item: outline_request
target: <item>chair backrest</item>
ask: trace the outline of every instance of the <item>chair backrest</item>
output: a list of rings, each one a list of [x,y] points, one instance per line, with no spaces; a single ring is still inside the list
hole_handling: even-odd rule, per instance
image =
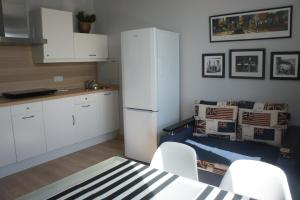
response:
[[[161,144],[156,151],[152,159],[150,166],[154,168],[159,169],[178,175],[198,181],[197,160],[197,156],[195,150],[187,145],[175,142],[166,142],[162,144]]]
[[[284,172],[279,168],[273,165],[259,161],[245,160],[239,160],[232,163],[221,181],[220,188],[239,194],[248,196],[254,198],[258,199],[271,200],[292,200],[286,176]]]

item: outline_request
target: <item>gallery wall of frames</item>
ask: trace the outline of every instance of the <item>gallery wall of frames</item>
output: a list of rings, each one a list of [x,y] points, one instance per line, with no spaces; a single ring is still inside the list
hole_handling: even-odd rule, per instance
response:
[[[209,17],[210,31],[210,42],[226,42],[250,40],[275,39],[288,38],[292,38],[292,16],[293,6],[287,6],[285,7],[281,7],[265,9],[235,13],[219,15]],[[229,66],[229,78],[250,79],[265,79],[266,48],[258,48],[256,49],[230,49],[228,54]],[[300,61],[300,51],[294,50],[289,51],[279,51],[270,53],[271,60],[270,73],[270,80],[300,80]],[[225,78],[225,52],[216,52],[212,53],[202,53],[202,77],[209,78]]]

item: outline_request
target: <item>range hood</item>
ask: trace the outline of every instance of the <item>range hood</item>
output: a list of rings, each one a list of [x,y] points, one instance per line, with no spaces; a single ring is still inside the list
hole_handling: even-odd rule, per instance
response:
[[[30,36],[28,22],[28,13],[26,7],[26,0],[0,0],[0,45],[36,45],[43,44],[47,42],[45,39],[35,39],[33,40]]]

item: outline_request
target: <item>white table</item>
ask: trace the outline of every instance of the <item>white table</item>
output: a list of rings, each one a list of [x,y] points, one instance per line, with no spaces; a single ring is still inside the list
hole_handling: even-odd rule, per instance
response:
[[[204,183],[195,181],[169,173],[151,168],[148,166],[119,157],[113,157],[72,175],[19,198],[19,200],[63,199],[146,199],[167,199],[175,200],[204,199],[208,200],[212,199],[221,200],[234,199],[236,200],[241,199],[245,200],[250,198],[243,196],[234,194],[213,186],[208,185]]]

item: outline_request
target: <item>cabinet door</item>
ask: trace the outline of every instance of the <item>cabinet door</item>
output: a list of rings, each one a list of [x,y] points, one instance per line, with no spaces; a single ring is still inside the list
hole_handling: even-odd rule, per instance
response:
[[[76,124],[75,117],[74,98],[70,97],[71,98],[65,98],[54,100],[47,101],[43,102],[44,117],[45,125],[45,130],[46,140],[48,151],[51,151],[69,145],[74,144],[76,140],[75,127],[75,122]]]
[[[119,107],[118,100],[119,102],[118,96],[118,92],[116,91],[108,91],[110,92],[101,93],[99,94],[100,100],[99,98],[100,106],[100,112],[99,110],[100,116],[100,129],[102,134],[109,133],[115,131],[119,129]]]
[[[46,147],[44,131],[43,121],[41,112],[34,112],[36,113],[31,113],[28,115],[24,115],[22,114],[13,116],[13,125],[15,140],[17,158],[18,162],[38,155],[42,154],[46,152]]]
[[[99,129],[100,125],[99,120],[100,116],[99,111],[99,104],[98,104],[94,101],[92,102],[88,102],[80,105],[76,105],[76,111],[75,115],[76,121],[76,128],[77,142],[78,142],[89,139],[95,137],[99,135]]]
[[[12,128],[12,124],[10,108],[8,107],[3,107],[5,108],[0,108],[0,156],[0,167],[3,166],[16,162],[16,157],[14,139]]]
[[[74,33],[74,41],[75,57],[81,59],[93,59],[97,60],[102,59],[107,59],[108,55],[107,39],[107,35],[92,34]]]
[[[72,13],[70,12],[55,10],[51,9],[41,8],[42,28],[43,38],[47,39],[47,44],[44,45],[44,59],[55,59],[72,58],[74,57],[73,42],[73,20]]]

